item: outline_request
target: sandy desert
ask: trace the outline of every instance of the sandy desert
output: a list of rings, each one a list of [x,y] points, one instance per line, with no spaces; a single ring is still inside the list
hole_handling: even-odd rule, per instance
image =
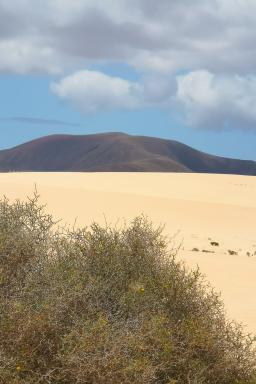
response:
[[[175,234],[173,246],[180,246],[178,257],[184,260],[188,266],[194,268],[198,265],[201,271],[216,290],[221,293],[229,318],[243,323],[249,332],[256,333],[256,240],[255,231],[256,209],[256,178],[247,176],[168,173],[27,173],[0,173],[1,197],[6,196],[11,200],[19,198],[23,199],[32,195],[36,185],[42,203],[47,203],[47,209],[56,219],[63,218],[62,222],[78,226],[90,225],[93,221],[103,224],[107,222],[114,225],[129,220],[142,213],[148,215],[155,225],[165,224],[164,233],[171,238]]]

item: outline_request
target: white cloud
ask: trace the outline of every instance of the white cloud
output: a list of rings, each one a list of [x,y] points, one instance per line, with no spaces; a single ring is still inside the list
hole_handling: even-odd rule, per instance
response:
[[[62,79],[58,82],[53,83],[51,86],[51,90],[62,99],[70,102],[77,107],[84,113],[94,113],[100,111],[115,109],[131,109],[139,107],[141,104],[141,90],[139,84],[127,81],[117,77],[111,77],[99,72],[84,70],[75,73]]]
[[[236,75],[232,76],[225,75],[217,76],[205,70],[193,72],[177,77],[178,90],[177,91],[177,99],[185,110],[188,124],[196,127],[217,129],[230,128],[247,128],[256,129],[256,76],[240,76]]]
[[[188,124],[201,127],[218,129],[230,126],[237,128],[252,128],[256,125],[255,90],[256,57],[255,52],[256,17],[256,0],[181,0],[177,1],[161,0],[0,0],[0,72],[62,74],[63,78],[51,85],[52,91],[62,99],[70,102],[85,113],[116,108],[130,109],[151,106],[156,106],[169,109],[179,108],[180,114],[185,111]],[[142,79],[137,83],[115,77],[107,76],[99,72],[80,70],[98,64],[107,65],[112,63],[129,65],[139,71]],[[185,75],[176,77],[176,73],[185,73]],[[175,104],[176,87],[178,87]]]
[[[74,73],[61,79],[57,82],[53,82],[50,87],[52,92],[61,99],[69,102],[86,114],[115,109],[126,109],[130,110],[140,108],[156,106],[163,108],[170,108],[175,101],[177,85],[175,77],[157,76],[147,76],[143,78],[138,82],[133,82],[117,77],[109,76],[101,72],[88,70],[82,70]]]
[[[0,65],[0,70],[6,67],[11,71],[18,72],[20,64],[29,73],[35,66],[43,71],[52,72],[52,67],[59,67],[64,71],[71,67],[73,71],[83,68],[87,62],[123,62],[143,71],[165,73],[187,69],[196,70],[203,68],[215,73],[225,72],[242,74],[255,72],[256,57],[253,53],[255,48],[256,14],[256,0],[181,0],[177,1],[163,0],[8,0],[0,0],[0,40],[2,45],[0,64],[3,60],[7,65]],[[4,47],[9,45],[24,51],[30,46],[37,52],[32,55],[27,54],[26,59],[27,63],[24,67],[24,55],[15,55]],[[49,52],[47,60],[41,60],[41,50]],[[9,59],[5,56],[16,56]]]
[[[14,41],[11,40],[7,41],[0,41],[0,50],[1,54],[0,65],[0,71],[6,72],[10,72],[19,74],[34,73],[41,73],[58,74],[62,72],[62,69],[58,62],[54,56],[54,51],[50,47],[46,46],[41,46],[39,51],[36,41],[32,42],[28,42],[18,38]]]
[[[151,107],[156,107],[175,112],[186,119],[187,125],[205,129],[212,129],[217,130],[235,128],[256,130],[256,76],[216,75],[206,70],[193,71],[182,75],[170,77],[163,76],[145,77],[139,82],[132,82],[116,77],[108,76],[100,72],[86,70],[77,72],[60,80],[51,85],[51,90],[61,99],[69,102],[85,114],[116,109],[133,109]]]
[[[246,129],[256,129],[256,76],[216,75],[206,70],[190,71],[186,74],[175,76],[146,76],[138,82],[132,82],[116,77],[112,77],[96,71],[80,71],[63,78],[59,81],[51,84],[51,90],[61,99],[70,103],[85,114],[116,109],[126,109],[130,110],[139,108],[156,107],[171,111],[185,117],[185,123],[190,126],[206,129],[220,130],[233,128]]]

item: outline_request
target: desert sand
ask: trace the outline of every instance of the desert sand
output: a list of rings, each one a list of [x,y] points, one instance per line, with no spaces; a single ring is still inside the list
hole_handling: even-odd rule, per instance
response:
[[[1,196],[5,195],[12,200],[18,198],[22,199],[33,194],[35,184],[40,195],[42,203],[47,203],[47,210],[57,218],[62,218],[64,223],[80,226],[88,225],[93,221],[115,224],[124,220],[128,221],[137,215],[144,213],[156,224],[165,224],[164,233],[171,238],[175,233],[175,246],[181,245],[178,257],[184,260],[189,267],[199,266],[201,271],[216,290],[221,293],[229,318],[243,323],[247,331],[256,333],[256,232],[255,228],[256,216],[256,177],[200,174],[120,173],[7,173],[0,175]],[[219,246],[212,246],[211,241],[217,242]],[[235,251],[232,256],[228,251]],[[199,251],[192,251],[195,247]]]

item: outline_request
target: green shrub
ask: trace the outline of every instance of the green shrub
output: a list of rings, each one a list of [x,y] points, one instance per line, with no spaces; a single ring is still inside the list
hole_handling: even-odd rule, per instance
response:
[[[46,214],[36,195],[25,202],[16,201],[12,205],[6,198],[0,202],[0,384],[7,384],[54,384],[230,384],[255,383],[255,352],[252,338],[243,334],[242,327],[226,319],[222,303],[219,297],[203,280],[199,271],[189,271],[175,258],[159,228],[155,229],[145,217],[136,217],[130,226],[120,228],[104,227],[94,224],[88,229],[58,229],[51,216]]]

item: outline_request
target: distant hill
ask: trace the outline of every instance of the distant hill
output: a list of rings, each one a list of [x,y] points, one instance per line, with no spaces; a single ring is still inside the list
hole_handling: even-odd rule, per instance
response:
[[[121,133],[106,133],[102,134],[82,135],[55,135],[43,137],[23,144],[10,149],[0,151],[0,172],[21,171],[58,171],[119,172],[188,172],[256,175],[256,162],[243,160],[230,159],[211,155],[201,152],[179,142],[157,138],[141,136],[133,136]]]

